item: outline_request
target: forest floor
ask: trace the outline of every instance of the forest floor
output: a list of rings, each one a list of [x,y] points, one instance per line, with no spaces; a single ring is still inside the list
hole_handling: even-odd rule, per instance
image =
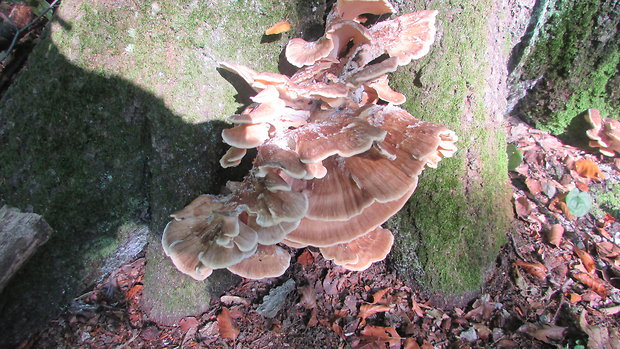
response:
[[[197,317],[186,317],[174,326],[163,326],[151,321],[141,309],[142,281],[146,261],[144,255],[115,271],[104,281],[74,300],[49,326],[20,344],[19,348],[201,348],[309,348],[318,346],[328,348],[474,348],[478,347],[519,348],[525,347],[596,348],[620,348],[620,188],[619,163],[594,152],[569,145],[516,119],[507,120],[508,141],[523,155],[523,162],[509,174],[514,190],[515,219],[507,236],[508,242],[501,250],[493,270],[476,299],[463,308],[434,306],[427,295],[401,280],[389,267],[389,261],[376,263],[364,272],[349,272],[323,259],[316,249],[301,249],[294,258],[291,267],[281,278],[256,281],[245,280],[212,301],[208,311]],[[9,83],[28,53],[27,44],[0,67],[0,93]],[[566,203],[566,195],[576,188],[584,201],[589,196],[595,201],[588,213],[581,217],[573,217]]]
[[[586,348],[605,348],[620,347],[620,231],[618,195],[619,168],[615,160],[565,144],[556,138],[513,118],[507,122],[508,139],[523,155],[523,161],[510,175],[514,190],[515,218],[506,244],[498,256],[494,270],[476,299],[463,308],[433,306],[429,298],[408,285],[389,269],[389,262],[376,263],[364,272],[349,272],[323,259],[316,249],[303,249],[294,257],[291,268],[281,278],[255,281],[245,280],[218,298],[214,298],[208,311],[197,317],[186,317],[174,326],[162,326],[152,322],[140,308],[141,284],[146,259],[142,257],[116,270],[103,282],[79,297],[44,330],[22,343],[21,348],[127,347],[131,348],[196,347],[221,348],[307,348],[319,346],[327,348],[468,348],[485,347],[508,348]],[[575,188],[591,196],[595,200],[590,212],[581,217],[574,217],[566,205],[566,194]]]

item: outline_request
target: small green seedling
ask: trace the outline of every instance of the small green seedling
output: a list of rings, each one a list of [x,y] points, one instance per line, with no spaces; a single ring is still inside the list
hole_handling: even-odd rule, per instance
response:
[[[507,147],[508,165],[508,169],[509,171],[513,171],[521,164],[523,159],[523,155],[521,151],[514,145],[512,144],[508,144]]]
[[[590,195],[586,192],[582,192],[577,189],[573,189],[567,196],[565,201],[571,214],[577,217],[581,217],[585,215],[589,212],[592,205],[592,199]]]

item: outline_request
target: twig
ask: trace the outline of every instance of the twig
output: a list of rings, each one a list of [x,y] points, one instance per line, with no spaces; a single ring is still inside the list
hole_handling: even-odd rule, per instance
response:
[[[9,55],[13,49],[21,35],[28,30],[28,28],[48,13],[52,9],[53,9],[60,0],[54,0],[39,16],[25,26],[17,30],[10,45],[0,57],[0,61],[4,61]]]

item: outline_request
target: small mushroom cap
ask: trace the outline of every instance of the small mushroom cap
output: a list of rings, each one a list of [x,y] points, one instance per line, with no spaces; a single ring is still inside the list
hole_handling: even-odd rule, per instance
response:
[[[338,0],[335,9],[337,16],[337,18],[345,20],[356,20],[361,14],[368,14],[381,15],[395,12],[395,10],[388,0]]]
[[[198,257],[201,252],[202,244],[200,244],[198,237],[195,236],[183,242],[173,250],[168,249],[166,255],[170,257],[173,263],[178,270],[186,274],[199,281],[206,279],[212,273],[213,269],[207,267],[200,261]]]
[[[301,67],[305,65],[312,65],[317,61],[328,56],[334,47],[334,42],[329,38],[323,37],[318,40],[313,42],[309,42],[299,38],[291,39],[287,45],[285,52],[285,55],[288,61],[293,65],[297,67]]]
[[[394,72],[398,67],[398,58],[391,57],[381,62],[367,66],[363,69],[353,74],[347,78],[348,82],[356,86],[363,83],[374,80],[390,72]]]
[[[389,85],[388,79],[388,75],[383,75],[378,78],[374,80],[368,82],[368,86],[376,91],[377,96],[381,99],[390,103],[397,105],[404,103],[406,101],[406,97],[402,94],[391,89]]]
[[[273,169],[277,169],[281,170],[291,177],[300,179],[305,177],[307,173],[305,165],[301,162],[297,153],[287,147],[289,145],[278,143],[279,139],[271,139],[259,148],[255,163],[255,164],[258,169],[257,176],[266,176],[267,173]],[[285,139],[283,143],[287,143]]]
[[[304,218],[296,229],[286,236],[285,243],[291,246],[297,245],[302,246],[307,245],[319,247],[325,247],[348,242],[368,233],[370,231],[382,224],[402,208],[415,189],[414,185],[407,193],[397,200],[385,203],[375,202],[364,210],[359,214],[345,221],[323,221]]]
[[[433,10],[425,10],[423,11],[406,14],[390,20],[379,23],[372,27],[370,31],[374,43],[382,45],[387,53],[392,57],[397,57],[399,66],[405,65],[410,63],[412,59],[418,59],[424,56],[430,51],[430,47],[435,39],[436,29],[435,24],[436,16],[438,12]]]
[[[335,264],[340,265],[349,270],[356,271],[362,271],[368,268],[374,262],[384,260],[391,249],[394,239],[392,234],[389,230],[378,227],[370,232],[360,237],[345,244],[340,244],[333,246],[320,248],[322,255],[327,259],[334,260]]]
[[[234,167],[239,165],[242,159],[248,151],[242,148],[230,147],[227,151],[222,157],[219,162],[222,168]]]
[[[325,37],[331,38],[333,42],[333,48],[328,56],[329,57],[337,59],[344,50],[345,48],[352,50],[360,45],[371,42],[371,35],[365,27],[358,23],[353,21],[339,21],[328,27]],[[350,42],[354,42],[351,48],[348,47]]]
[[[219,66],[224,69],[231,72],[236,74],[242,78],[248,85],[252,86],[254,82],[254,77],[259,74],[250,68],[245,66],[233,63],[227,62],[218,62]]]
[[[290,240],[285,239],[281,241],[281,243],[289,247],[299,249],[304,248],[308,246],[307,244],[303,244],[290,241]]]
[[[586,131],[587,136],[593,140],[588,144],[592,147],[599,148],[599,152],[604,155],[611,157],[615,156],[615,152],[620,154],[620,121],[609,118],[602,118],[598,109],[593,108],[588,110],[587,114],[585,116],[586,121],[591,124],[592,128]]]
[[[262,144],[265,140],[269,139],[269,131],[270,127],[269,124],[263,123],[257,124],[239,124],[232,128],[222,130],[222,137],[224,142],[234,147],[246,149],[254,148]]]
[[[258,243],[264,245],[272,245],[280,242],[292,231],[299,225],[299,221],[293,222],[282,222],[272,226],[266,227],[260,226],[256,221],[256,216],[249,216],[248,220],[247,225],[256,231],[258,239]]]
[[[241,262],[226,268],[233,273],[249,279],[258,279],[281,276],[288,268],[290,264],[290,254],[284,249],[276,245],[260,245],[254,255],[245,259]]]

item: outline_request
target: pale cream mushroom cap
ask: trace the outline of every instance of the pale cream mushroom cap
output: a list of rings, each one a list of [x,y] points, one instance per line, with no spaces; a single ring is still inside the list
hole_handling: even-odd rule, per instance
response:
[[[395,12],[394,8],[388,0],[338,0],[335,6],[334,12],[336,13],[336,18],[344,20],[356,20],[361,14],[368,14],[381,15]]]
[[[385,74],[374,80],[368,82],[367,85],[374,90],[379,98],[392,104],[397,105],[404,103],[406,101],[406,97],[402,94],[391,89],[389,85],[388,76]]]
[[[328,56],[334,47],[334,42],[329,38],[323,37],[318,40],[313,42],[309,42],[299,38],[295,38],[290,40],[285,50],[285,55],[288,61],[293,65],[297,67],[301,67],[307,65],[312,65],[317,61]]]
[[[356,271],[362,271],[368,268],[372,263],[383,260],[390,251],[393,244],[394,239],[392,234],[389,230],[378,227],[362,236],[345,244],[340,244],[328,247],[324,247],[320,248],[321,254],[327,259],[333,260],[335,264],[340,265],[349,270]]]
[[[259,279],[271,277],[277,277],[282,275],[290,265],[290,254],[284,249],[276,245],[259,245],[259,246],[255,254],[239,263],[228,267],[227,269],[233,273],[249,279]]]
[[[615,153],[620,154],[620,121],[609,118],[602,118],[598,109],[593,108],[588,110],[585,119],[592,127],[591,129],[586,131],[587,136],[592,139],[589,143],[590,147],[598,148],[600,153],[606,156],[612,157],[616,155]]]
[[[244,157],[248,150],[242,148],[230,147],[227,151],[222,157],[219,162],[221,167],[224,168],[233,167],[238,166],[241,162],[242,158]]]
[[[222,130],[222,138],[224,142],[234,147],[246,149],[254,148],[262,144],[265,140],[269,139],[269,131],[270,127],[269,124],[263,123],[256,124],[239,124],[231,128]]]

